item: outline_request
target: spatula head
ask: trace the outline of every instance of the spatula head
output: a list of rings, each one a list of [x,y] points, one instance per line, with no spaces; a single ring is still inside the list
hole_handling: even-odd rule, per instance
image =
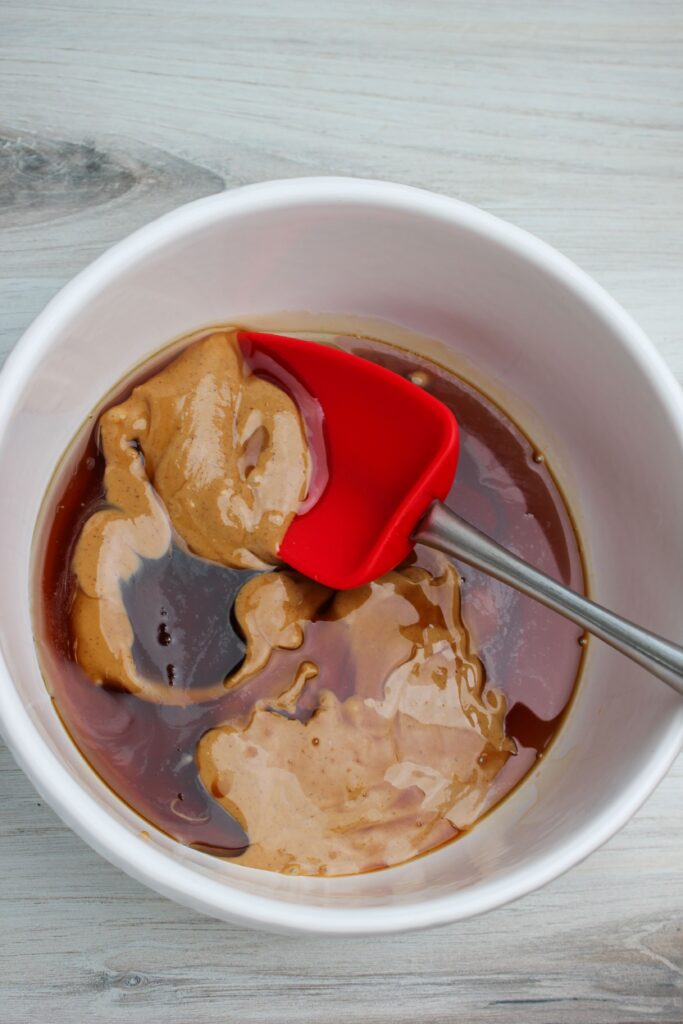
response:
[[[278,372],[267,373],[288,391],[287,380],[293,378],[318,402],[323,414],[324,445],[329,477],[323,492],[314,505],[293,520],[280,547],[278,556],[297,571],[334,589],[355,588],[381,576],[403,561],[412,549],[411,534],[433,500],[444,498],[452,485],[458,456],[458,427],[451,410],[414,383],[361,358],[329,346],[288,337],[243,331],[238,336],[247,360],[252,359],[257,371],[270,361],[285,372],[278,380]]]

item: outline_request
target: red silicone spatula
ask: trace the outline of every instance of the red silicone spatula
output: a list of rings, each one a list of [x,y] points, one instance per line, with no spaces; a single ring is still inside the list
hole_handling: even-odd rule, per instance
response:
[[[258,373],[271,377],[282,387],[292,378],[317,402],[322,413],[328,482],[315,504],[292,521],[278,552],[283,561],[303,574],[337,590],[361,586],[391,570],[406,557],[415,543],[430,545],[489,574],[550,607],[613,646],[683,694],[683,649],[633,624],[576,593],[502,548],[442,504],[455,476],[458,452],[458,427],[452,412],[422,388],[388,370],[333,347],[289,337],[243,331],[238,336],[245,355]]]

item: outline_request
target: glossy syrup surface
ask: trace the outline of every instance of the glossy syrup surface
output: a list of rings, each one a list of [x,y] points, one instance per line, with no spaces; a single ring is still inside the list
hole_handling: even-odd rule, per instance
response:
[[[331,690],[343,701],[354,689],[348,649],[322,611],[306,628],[302,646],[295,651],[275,650],[266,668],[242,686],[203,703],[180,706],[151,703],[126,692],[90,683],[75,660],[69,618],[73,589],[71,555],[83,522],[103,500],[103,463],[93,429],[53,485],[46,518],[37,607],[38,642],[46,681],[61,719],[81,752],[112,790],[150,823],[182,842],[219,855],[237,857],[250,842],[243,828],[205,789],[197,774],[195,746],[206,731],[225,722],[245,723],[256,701],[278,696],[282,677],[292,675],[292,666],[309,660],[320,667],[320,675],[306,690],[296,715],[311,715],[322,687]],[[331,341],[419,382],[454,410],[460,427],[461,451],[457,478],[447,504],[507,547],[574,588],[584,589],[580,549],[567,507],[542,456],[503,411],[453,374],[395,348],[362,339],[328,337]],[[555,736],[575,686],[581,662],[580,629],[527,598],[467,567],[461,566],[462,615],[491,684],[505,691],[508,703],[506,731],[517,743],[517,755],[510,757],[491,787],[488,805],[493,806],[522,779]],[[236,591],[251,573],[215,566],[174,547],[165,563],[145,565],[123,595],[136,637],[135,658],[141,670],[169,686],[192,687],[196,680],[221,678],[232,670],[242,657],[241,639],[222,629]],[[134,383],[159,369],[158,364],[120,388],[117,401],[128,395]],[[416,560],[429,569],[431,554],[418,548]]]

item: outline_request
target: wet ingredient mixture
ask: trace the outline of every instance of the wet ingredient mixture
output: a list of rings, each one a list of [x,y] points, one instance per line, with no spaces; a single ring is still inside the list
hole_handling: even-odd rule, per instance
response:
[[[427,549],[418,548],[407,564],[365,588],[335,593],[277,565],[277,549],[292,518],[325,478],[316,405],[291,383],[253,372],[232,331],[216,331],[190,344],[181,355],[121,394],[53,487],[41,548],[37,633],[46,680],[62,719],[82,753],[113,790],[142,816],[180,841],[251,866],[289,873],[349,874],[390,866],[431,850],[465,831],[523,777],[553,737],[575,684],[581,653],[578,629],[514,592]],[[570,519],[544,461],[512,423],[479,393],[443,370],[383,344],[348,338],[326,338],[414,379],[455,410],[461,430],[461,458],[450,505],[506,545],[576,588],[582,587],[581,559]]]

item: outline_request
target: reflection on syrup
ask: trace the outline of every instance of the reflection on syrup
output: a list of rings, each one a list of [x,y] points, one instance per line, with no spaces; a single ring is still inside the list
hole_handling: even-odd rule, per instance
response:
[[[231,569],[194,556],[174,542],[166,554],[158,559],[142,559],[141,569],[121,585],[124,606],[134,629],[135,640],[132,651],[138,671],[147,678],[178,688],[188,689],[219,683],[239,667],[245,657],[245,642],[231,627],[231,614],[238,591],[256,573]]]
[[[91,684],[73,659],[69,629],[69,609],[74,584],[68,566],[81,525],[103,499],[103,463],[92,432],[55,506],[44,555],[41,601],[43,627],[40,638],[46,677],[59,713],[80,750],[109,786],[146,819],[182,842],[224,856],[237,856],[249,843],[244,830],[205,790],[196,773],[196,744],[208,730],[226,722],[245,723],[256,701],[279,696],[284,676],[292,677],[305,660],[321,666],[320,676],[306,686],[295,713],[305,721],[316,708],[323,685],[342,701],[354,692],[353,659],[322,611],[306,629],[303,646],[295,651],[275,650],[265,669],[242,686],[214,700],[188,706],[156,705],[130,694]],[[403,374],[408,374],[456,411],[461,433],[461,453],[457,481],[446,503],[504,545],[576,589],[583,585],[580,555],[569,516],[545,463],[534,460],[534,448],[500,410],[454,376],[387,346],[351,339],[338,339],[347,348]],[[494,783],[496,801],[516,784],[557,731],[577,677],[582,652],[579,629],[525,597],[462,565],[462,614],[492,684],[504,690],[508,698],[507,733],[518,742],[520,756],[510,758]],[[227,640],[222,624],[240,578],[248,579],[252,573],[215,567],[175,547],[164,572],[151,563],[127,594],[126,603],[138,639],[135,656],[140,668],[173,686],[226,674],[242,655],[239,636]],[[428,570],[434,555],[426,549],[416,549],[416,560]]]

